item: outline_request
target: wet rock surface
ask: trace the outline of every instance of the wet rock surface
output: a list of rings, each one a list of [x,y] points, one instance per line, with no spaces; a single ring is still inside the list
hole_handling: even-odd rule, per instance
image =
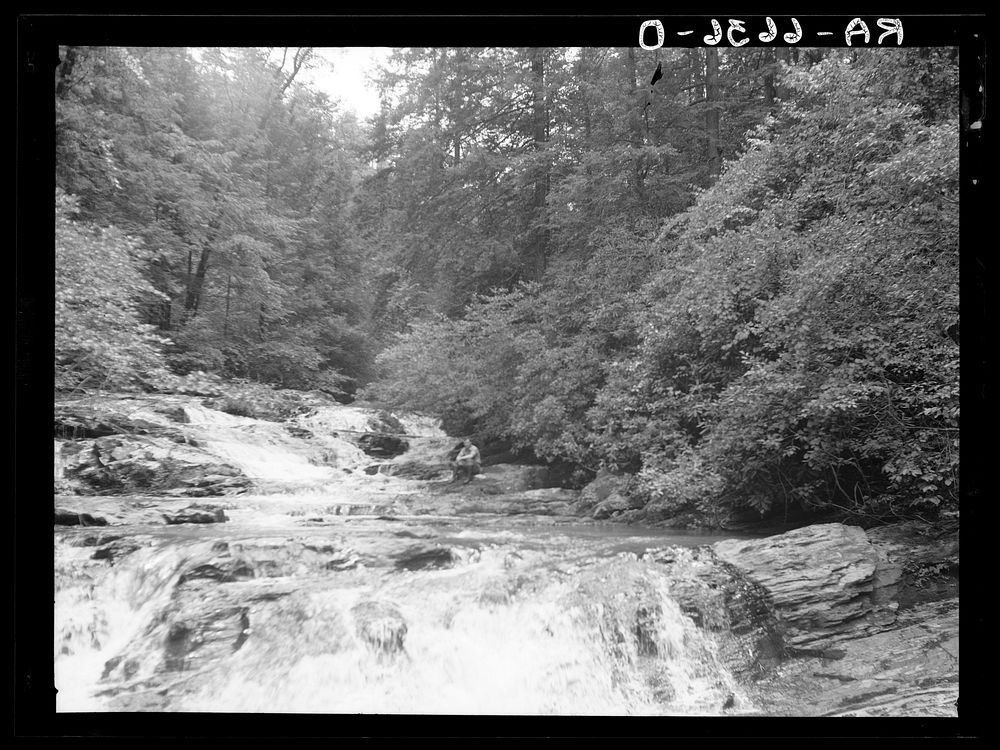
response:
[[[366,433],[359,438],[358,445],[367,455],[378,458],[391,458],[405,453],[409,449],[409,444],[404,438],[394,435],[388,435],[377,433]]]
[[[835,523],[807,527],[763,540],[718,542],[711,549],[739,574],[764,588],[774,616],[774,633],[780,636],[785,658],[773,668],[760,673],[758,700],[773,712],[791,715],[869,716],[956,716],[958,693],[958,540],[956,534],[926,534],[926,526],[901,524],[868,531]],[[927,581],[930,569],[937,574],[936,582]]]
[[[457,558],[449,548],[437,546],[416,546],[408,549],[396,557],[395,567],[406,570],[415,570],[447,567],[453,564]]]
[[[839,524],[826,524],[806,527],[763,540],[720,542],[713,547],[716,555],[768,590],[783,627],[786,646],[795,649],[820,650],[830,647],[843,638],[879,631],[893,625],[896,607],[892,601],[876,602],[874,595],[879,561],[877,552],[863,529]]]
[[[736,568],[720,559],[712,547],[705,546],[691,550],[676,548],[647,556],[668,569],[671,594],[696,625],[712,635],[715,640],[721,660],[732,673],[743,679],[757,678],[780,663],[787,655],[781,624],[774,611],[773,600],[768,590]]]
[[[217,457],[180,439],[150,435],[146,436],[112,436],[67,443],[62,447],[63,476],[79,494],[122,495],[163,493],[193,496],[214,496],[244,492],[252,485],[238,468],[220,461]]]
[[[99,516],[94,516],[86,512],[75,510],[69,510],[65,508],[56,507],[54,513],[54,521],[55,525],[73,526],[77,525],[84,526],[103,526],[107,525],[107,520]]]
[[[355,620],[356,633],[363,642],[379,655],[390,656],[403,652],[407,630],[407,625],[398,607],[392,603],[380,601],[365,601],[357,604],[350,610]]]
[[[193,504],[184,509],[162,514],[166,524],[174,524],[195,523],[199,524],[212,523],[221,523],[229,520],[222,508],[206,505]]]
[[[842,640],[837,647],[821,654],[788,660],[770,673],[756,687],[758,699],[768,712],[792,716],[804,715],[875,717],[956,717],[959,692],[958,628],[959,608],[957,598],[915,605],[900,616],[895,627],[877,634]]]

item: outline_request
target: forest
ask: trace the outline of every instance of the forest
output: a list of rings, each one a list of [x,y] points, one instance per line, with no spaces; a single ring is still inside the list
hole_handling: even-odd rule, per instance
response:
[[[395,51],[375,77],[382,109],[364,121],[307,82],[304,72],[317,63],[314,48],[65,47],[56,70],[56,233],[55,378],[58,393],[171,390],[184,377],[222,378],[248,415],[267,394],[295,388],[441,417],[446,431],[563,469],[567,485],[581,486],[602,471],[631,476],[630,490],[652,520],[687,513],[710,521],[735,513],[831,512],[865,522],[957,516],[959,489],[959,113],[957,49],[631,48],[408,48]]]

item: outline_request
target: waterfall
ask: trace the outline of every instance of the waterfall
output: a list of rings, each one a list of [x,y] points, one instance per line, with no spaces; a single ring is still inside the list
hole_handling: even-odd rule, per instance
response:
[[[753,706],[718,659],[714,642],[681,611],[658,564],[626,554],[561,571],[544,552],[525,553],[508,546],[488,547],[444,569],[401,571],[388,576],[351,567],[349,559],[341,571],[296,569],[290,555],[286,568],[239,558],[245,574],[232,580],[205,580],[207,542],[137,552],[123,570],[113,568],[90,588],[90,601],[101,613],[98,626],[65,641],[74,649],[56,673],[94,680],[126,710],[359,713],[623,715],[628,714],[713,714],[751,711]],[[373,640],[359,611],[362,603],[376,603],[388,613],[379,626],[400,638]],[[81,690],[60,697],[60,710],[108,710]],[[81,601],[64,624],[64,633],[75,632],[87,609]],[[190,655],[173,645],[178,630],[191,638]],[[171,657],[188,659],[187,671],[181,671]],[[198,666],[200,649],[213,655]],[[100,639],[88,652],[87,635]]]
[[[702,630],[676,602],[664,564],[621,549],[647,550],[663,540],[560,527],[524,518],[381,516],[397,496],[428,490],[432,483],[358,471],[374,462],[347,438],[376,428],[401,430],[409,449],[394,461],[442,464],[454,442],[433,419],[348,407],[323,407],[282,424],[226,414],[188,397],[174,397],[168,412],[132,403],[130,415],[180,431],[199,448],[241,470],[255,481],[256,493],[224,498],[227,523],[157,526],[152,521],[104,527],[59,527],[56,536],[56,679],[59,711],[186,711],[468,714],[709,714],[750,712],[754,706],[718,657],[715,636]],[[123,497],[122,505],[155,503],[157,499]],[[60,444],[56,442],[56,476],[61,473]]]

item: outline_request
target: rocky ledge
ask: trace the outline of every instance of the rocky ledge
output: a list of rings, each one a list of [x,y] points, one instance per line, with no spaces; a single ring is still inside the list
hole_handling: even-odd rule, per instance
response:
[[[959,615],[957,530],[941,534],[915,524],[901,524],[868,531],[836,523],[811,526],[764,539],[748,541],[728,540],[712,545],[711,554],[738,578],[744,578],[765,593],[773,620],[768,625],[780,644],[782,660],[758,674],[757,699],[776,713],[799,715],[804,704],[816,715],[893,716],[957,716]]]

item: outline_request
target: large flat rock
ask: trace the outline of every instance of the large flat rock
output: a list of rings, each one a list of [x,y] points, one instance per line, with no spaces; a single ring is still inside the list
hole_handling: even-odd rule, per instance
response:
[[[772,714],[872,717],[954,717],[958,714],[959,678],[959,608],[957,598],[917,605],[907,610],[891,630],[841,642],[829,658],[813,657],[788,660],[757,684],[757,700]]]
[[[769,592],[782,628],[786,645],[792,649],[823,650],[844,639],[881,631],[895,622],[896,602],[876,602],[877,578],[880,571],[880,556],[863,529],[836,523],[810,526],[760,540],[729,540],[717,543],[713,547],[718,558],[734,566]]]

